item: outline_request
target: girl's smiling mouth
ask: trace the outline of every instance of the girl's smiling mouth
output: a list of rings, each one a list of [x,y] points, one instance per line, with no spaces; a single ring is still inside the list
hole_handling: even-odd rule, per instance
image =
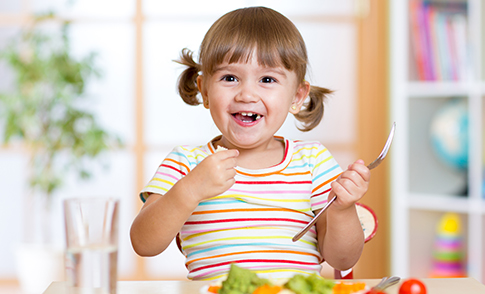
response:
[[[232,115],[238,123],[247,124],[255,123],[256,122],[262,118],[263,116],[259,114],[251,112],[236,112],[238,113],[233,113]]]

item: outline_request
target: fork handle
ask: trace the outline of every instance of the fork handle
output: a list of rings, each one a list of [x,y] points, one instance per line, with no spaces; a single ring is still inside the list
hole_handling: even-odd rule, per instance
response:
[[[313,219],[297,234],[292,238],[292,241],[295,242],[299,240],[316,222],[322,213],[336,200],[337,196],[336,194],[331,200],[327,202],[327,203]]]
[[[386,277],[382,279],[380,283],[372,288],[373,290],[377,290],[382,291],[391,286],[398,283],[400,281],[400,277],[396,276],[392,276],[390,277]]]

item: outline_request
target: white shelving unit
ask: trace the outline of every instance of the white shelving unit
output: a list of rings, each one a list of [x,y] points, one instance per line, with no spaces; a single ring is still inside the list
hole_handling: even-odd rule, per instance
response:
[[[467,22],[469,43],[470,75],[465,81],[454,82],[442,81],[420,81],[416,78],[410,33],[409,0],[390,0],[390,62],[391,84],[390,90],[391,108],[391,119],[397,123],[396,133],[391,158],[391,247],[391,272],[402,277],[413,277],[424,278],[429,276],[432,266],[432,251],[437,224],[442,215],[447,212],[457,212],[462,222],[462,232],[466,255],[467,275],[485,284],[485,201],[483,188],[484,174],[484,145],[485,67],[485,2],[481,0],[439,0],[434,2],[451,3],[467,3]],[[443,165],[432,152],[429,131],[432,116],[440,107],[452,98],[467,100],[469,124],[469,155],[467,172],[458,172]],[[468,187],[463,196],[458,187]]]

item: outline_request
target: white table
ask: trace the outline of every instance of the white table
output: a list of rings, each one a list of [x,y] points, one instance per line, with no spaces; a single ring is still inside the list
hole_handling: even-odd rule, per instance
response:
[[[206,281],[119,281],[117,294],[199,294],[201,287],[210,283]],[[472,278],[444,278],[442,279],[421,279],[427,288],[427,294],[485,294],[485,286]],[[46,290],[43,294],[58,294],[69,293],[66,282],[53,282]],[[400,284],[398,284],[386,289],[386,293],[391,294],[398,294]],[[368,286],[372,286],[378,283],[380,279],[354,280],[365,282]]]

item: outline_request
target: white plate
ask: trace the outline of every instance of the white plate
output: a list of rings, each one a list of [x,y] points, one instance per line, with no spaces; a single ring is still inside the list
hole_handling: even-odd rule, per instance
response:
[[[200,288],[200,294],[214,294],[208,291],[210,285],[204,285],[204,286]]]
[[[215,294],[213,293],[208,291],[208,290],[211,285],[204,285],[204,286],[200,288],[200,294]],[[351,293],[354,294],[363,294],[369,290],[370,288],[366,285],[364,290],[357,292]],[[284,289],[278,294],[289,294],[293,293],[292,291],[285,289]]]

